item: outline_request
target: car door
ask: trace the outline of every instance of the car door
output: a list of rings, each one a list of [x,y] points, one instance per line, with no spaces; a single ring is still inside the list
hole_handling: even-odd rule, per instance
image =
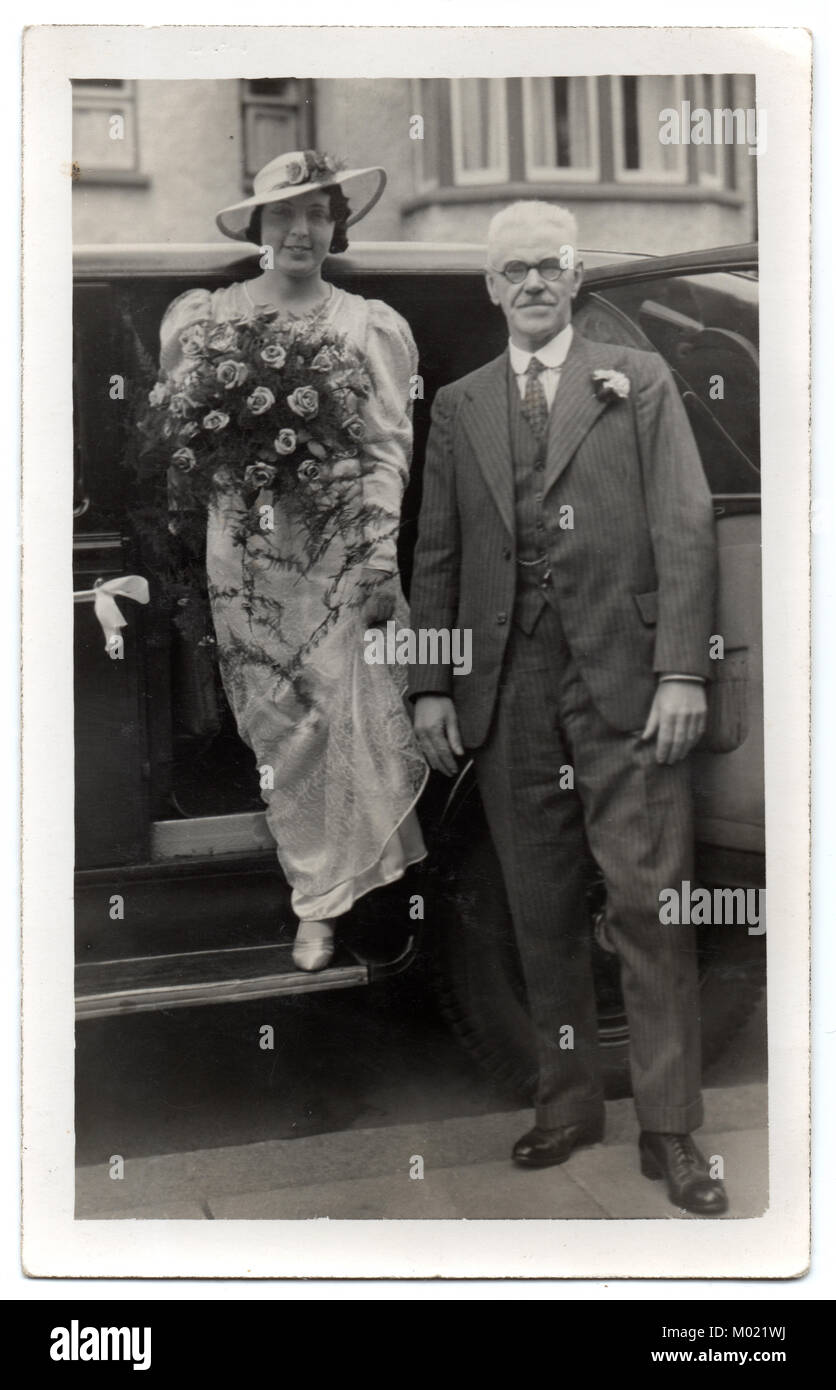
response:
[[[121,657],[111,661],[90,601],[76,604],[76,1012],[85,1017],[365,985],[380,975],[405,968],[416,953],[417,932],[405,911],[385,922],[385,893],[341,932],[340,951],[330,969],[311,975],[295,970],[290,957],[296,922],[265,816],[252,752],[242,744],[221,688],[209,630],[182,608],[205,583],[205,558],[179,552],[169,533],[164,474],[143,472],[136,422],[157,369],[160,324],[166,305],[185,289],[222,285],[253,270],[251,249],[206,247],[88,248],[77,253],[74,321],[76,405],[75,431],[77,484],[74,588],[87,595],[97,584],[135,571],[149,582],[150,600],[145,609],[119,599],[127,623]],[[196,585],[181,583],[187,568]]]
[[[695,806],[703,872],[711,859],[711,876],[737,877],[744,883],[760,881],[764,848],[763,717],[760,519],[760,464],[757,258],[755,248],[734,248],[599,269],[591,273],[577,323],[592,337],[623,342],[661,353],[672,372],[692,427],[714,502],[719,556],[719,581],[715,634],[722,639],[710,696],[736,724],[739,746],[724,752],[698,752],[694,759]]]

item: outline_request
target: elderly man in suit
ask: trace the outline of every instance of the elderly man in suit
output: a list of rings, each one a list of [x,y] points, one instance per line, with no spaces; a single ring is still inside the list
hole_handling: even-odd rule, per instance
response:
[[[588,340],[572,327],[572,306],[582,281],[574,217],[554,204],[522,201],[499,212],[489,225],[487,291],[506,318],[510,343],[500,357],[436,393],[410,600],[414,629],[472,629],[473,672],[454,678],[450,666],[419,664],[410,671],[416,734],[432,767],[451,775],[465,749],[473,758],[484,809],[503,873],[540,1054],[534,1128],[514,1146],[513,1159],[527,1168],[556,1164],[603,1137],[604,1114],[585,892],[585,864],[590,848],[606,882],[608,938],[618,953],[631,1039],[631,1067],[642,1173],[665,1180],[674,1205],[707,1216],[726,1211],[726,1195],[690,1135],[702,1122],[697,966],[693,928],[660,924],[659,893],[692,877],[693,827],[687,756],[705,729],[717,552],[711,499],[684,409],[667,368],[657,354]]]

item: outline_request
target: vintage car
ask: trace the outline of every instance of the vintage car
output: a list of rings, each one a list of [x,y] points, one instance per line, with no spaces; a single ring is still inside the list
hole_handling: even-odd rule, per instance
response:
[[[277,996],[360,987],[428,960],[445,1015],[477,1058],[516,1094],[526,1095],[535,1072],[533,1041],[503,886],[469,765],[453,783],[433,775],[420,809],[431,854],[404,882],[361,901],[342,928],[334,964],[320,974],[300,974],[289,959],[295,923],[265,820],[253,755],[239,740],[218,681],[211,650],[184,634],[139,520],[143,501],[129,475],[137,408],[156,360],[160,319],[167,303],[185,288],[218,286],[256,273],[255,247],[215,245],[78,246],[75,256],[75,590],[86,597],[95,585],[133,573],[149,580],[148,606],[118,599],[127,620],[121,659],[109,658],[91,602],[77,602],[75,636],[77,1017],[93,1017]],[[756,247],[746,245],[657,258],[589,252],[575,320],[588,336],[663,354],[681,391],[715,501],[720,557],[719,631],[725,640],[724,677],[740,727],[734,751],[694,755],[698,880],[707,887],[760,888],[764,882],[763,752]],[[474,245],[366,243],[326,263],[326,278],[392,305],[409,320],[418,344],[423,395],[415,401],[415,459],[403,514],[400,563],[407,594],[420,500],[422,464],[433,392],[501,351],[505,323],[484,292],[484,249]],[[699,928],[704,1058],[715,1058],[758,999],[763,982],[762,930],[726,925]],[[601,1038],[609,1095],[628,1093],[627,1030],[616,962],[607,939],[605,901],[590,863],[590,903]]]

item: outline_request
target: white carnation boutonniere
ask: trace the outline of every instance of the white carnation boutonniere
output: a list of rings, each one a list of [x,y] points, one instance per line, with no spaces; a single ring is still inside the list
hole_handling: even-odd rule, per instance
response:
[[[609,369],[597,369],[592,374],[593,385],[598,399],[605,402],[624,400],[628,398],[631,388],[630,379],[622,373]]]

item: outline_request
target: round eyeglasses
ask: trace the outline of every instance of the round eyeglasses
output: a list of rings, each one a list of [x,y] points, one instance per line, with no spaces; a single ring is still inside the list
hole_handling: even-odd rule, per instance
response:
[[[522,261],[508,261],[503,268],[491,267],[496,273],[501,275],[513,284],[520,284],[526,279],[530,270],[534,269],[546,281],[556,281],[569,271],[569,267],[564,267],[558,258],[545,258],[537,264],[529,264]]]

